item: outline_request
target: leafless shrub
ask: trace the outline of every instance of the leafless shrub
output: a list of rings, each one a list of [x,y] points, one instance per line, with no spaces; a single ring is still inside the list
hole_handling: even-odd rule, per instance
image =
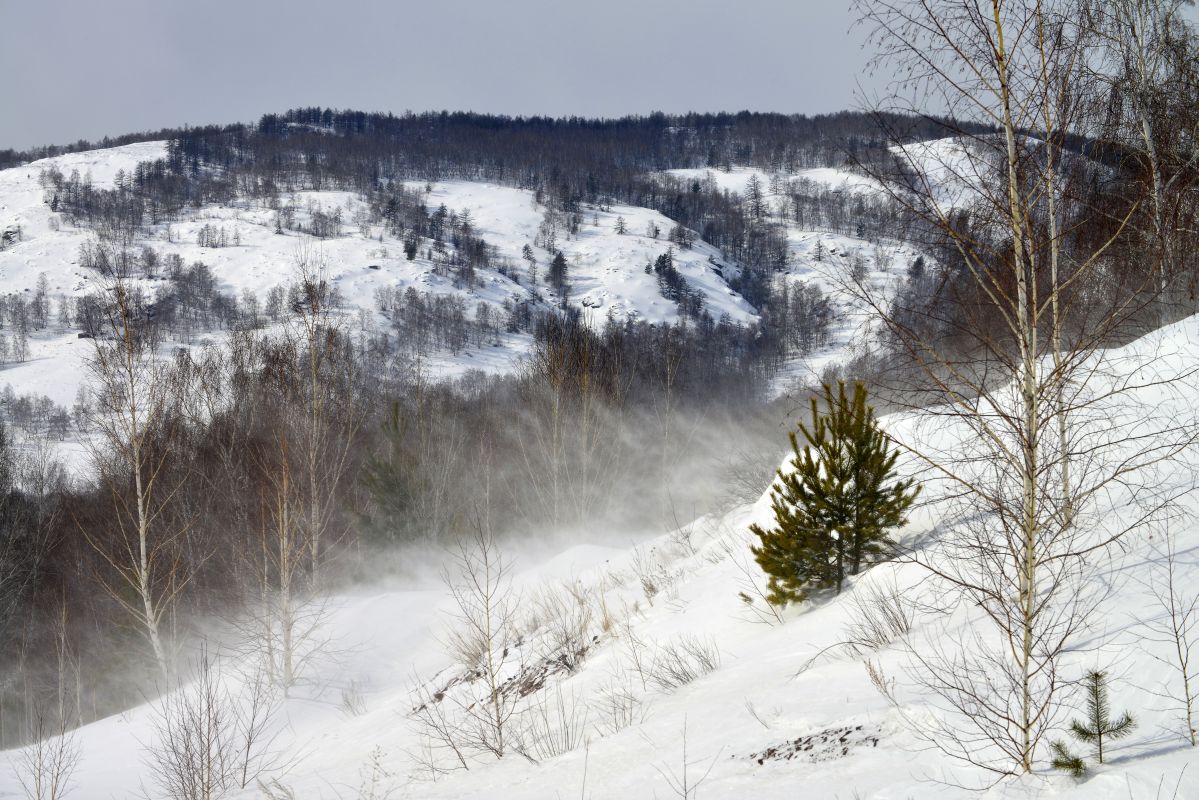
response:
[[[783,620],[780,608],[770,601],[763,582],[764,574],[751,559],[748,547],[741,536],[727,532],[712,550],[713,563],[727,559],[736,569],[738,573],[737,583],[738,595],[748,616],[751,621],[770,625],[781,624]]]
[[[693,525],[683,525],[677,527],[669,534],[668,538],[670,543],[679,554],[684,557],[692,557],[699,551],[694,541],[695,529]]]
[[[626,621],[622,634],[625,645],[624,652],[624,661],[628,666],[628,670],[637,675],[642,687],[642,691],[647,691],[653,664],[653,655],[648,646],[634,631],[630,622]]]
[[[646,598],[652,605],[654,599],[660,591],[660,582],[658,578],[658,571],[660,567],[654,558],[641,549],[634,550],[632,569]]]
[[[893,705],[897,705],[896,696],[896,679],[887,677],[881,665],[867,658],[864,663],[869,679],[878,692]]]
[[[718,564],[726,559],[729,556],[722,541],[715,546],[704,550],[703,555],[704,560],[711,564]]]
[[[420,751],[411,754],[425,776],[433,780],[457,768],[469,770],[467,746],[459,732],[460,722],[452,713],[454,706],[446,701],[445,690],[436,690],[418,678],[412,698],[413,708],[408,716],[416,726],[420,742]],[[447,759],[453,766],[445,766]]]
[[[31,726],[30,736],[32,743],[17,754],[12,764],[13,773],[27,800],[59,800],[67,796],[72,787],[72,777],[80,757],[80,750],[73,731],[69,730],[64,714],[57,714],[58,721],[53,723],[43,709],[36,709]]]
[[[654,656],[649,678],[657,686],[665,691],[672,691],[716,670],[720,665],[720,653],[714,642],[706,641],[690,636],[684,636],[661,647]]]
[[[454,601],[453,619],[443,643],[450,655],[469,670],[485,667],[495,673],[500,665],[494,662],[502,646],[513,631],[518,597],[512,586],[510,562],[504,557],[494,539],[482,529],[481,523],[470,540],[460,543],[453,557],[454,564],[443,572],[442,578]]]
[[[274,697],[267,677],[261,671],[240,696],[232,693],[223,681],[215,659],[202,652],[197,660],[192,684],[162,696],[156,706],[152,742],[145,750],[144,758],[157,787],[155,797],[173,800],[215,800],[253,784],[279,763],[272,750],[273,738],[269,732]]]
[[[752,701],[746,698],[744,705],[748,714],[765,729],[769,730],[772,726],[768,723],[761,713]],[[775,716],[777,716],[777,709],[775,712]]]
[[[585,656],[592,642],[593,607],[582,585],[578,582],[546,590],[534,597],[532,605],[538,609],[533,614],[545,622],[542,631],[543,657],[558,661],[570,672],[577,670]]]
[[[421,738],[421,751],[414,756],[429,775],[434,778],[450,769],[469,769],[470,760],[485,753],[500,759],[511,749],[510,728],[521,692],[506,689],[504,672],[520,648],[510,641],[515,636],[518,596],[512,585],[511,566],[481,520],[477,520],[473,537],[460,543],[452,565],[442,573],[454,603],[451,624],[443,645],[467,671],[461,679],[441,688],[433,688],[418,679],[411,716]],[[484,696],[479,698],[476,683],[481,680]],[[449,767],[442,756],[449,756]]]
[[[349,717],[354,717],[362,715],[366,711],[365,701],[360,684],[356,680],[351,680],[348,685],[341,689],[341,702],[340,707],[343,713]]]
[[[599,614],[599,629],[604,634],[612,634],[616,628],[617,620],[609,608],[605,594],[601,591],[598,596]]]
[[[475,533],[471,540],[460,544],[456,557],[456,571],[448,570],[442,575],[454,601],[453,624],[446,638],[447,649],[468,669],[475,670],[484,682],[487,696],[481,703],[474,698],[459,702],[465,718],[457,733],[467,748],[502,758],[507,751],[506,728],[515,710],[515,696],[501,691],[503,670],[516,648],[507,646],[513,633],[519,599],[511,580],[511,566],[482,522],[478,520]]]
[[[276,779],[265,780],[260,779],[256,782],[259,790],[262,793],[264,800],[296,800],[296,796],[293,790],[281,783]]]
[[[632,684],[633,675],[629,671],[621,669],[614,674],[611,680],[598,690],[597,696],[590,705],[595,729],[600,736],[612,735],[631,726],[644,722],[648,713],[648,708],[644,701],[635,691]]]
[[[529,760],[535,762],[541,762],[574,750],[584,744],[588,708],[577,696],[564,693],[559,683],[551,692],[544,692],[519,714],[513,748]]]
[[[855,587],[850,599],[850,622],[845,630],[845,641],[854,648],[863,651],[873,651],[881,649],[895,641],[906,638],[915,624],[915,608],[892,578],[891,582],[872,581],[863,586]]]
[[[647,601],[652,605],[656,597],[672,588],[676,582],[678,577],[677,573],[672,573],[661,561],[655,549],[651,547],[648,551],[638,548],[634,552],[632,568]]]
[[[355,800],[389,800],[396,792],[392,773],[384,765],[385,753],[381,747],[377,746],[369,754],[366,763],[360,768],[359,773],[360,782],[356,793]]]
[[[631,573],[625,571],[614,567],[607,567],[601,572],[598,590],[601,594],[611,589],[625,585],[632,577]]]
[[[838,641],[821,649],[801,664],[795,673],[794,677],[801,675],[827,657],[832,658],[835,654],[847,655],[855,658],[861,654],[860,649],[853,643],[846,641]]]
[[[758,454],[743,450],[739,450],[731,455],[725,465],[722,484],[724,491],[717,509],[727,512],[738,506],[753,502],[761,497],[770,486],[775,474],[777,465],[768,459],[764,459]]]

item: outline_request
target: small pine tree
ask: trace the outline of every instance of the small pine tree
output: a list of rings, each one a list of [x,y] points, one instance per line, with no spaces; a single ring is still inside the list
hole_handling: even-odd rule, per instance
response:
[[[1050,746],[1053,756],[1051,764],[1053,768],[1066,771],[1076,778],[1082,778],[1086,772],[1086,766],[1082,758],[1071,753],[1062,741],[1053,741]]]
[[[1087,711],[1088,718],[1085,723],[1077,720],[1072,721],[1070,730],[1072,735],[1082,742],[1096,746],[1098,762],[1102,764],[1104,760],[1104,740],[1118,740],[1130,734],[1135,729],[1135,721],[1128,712],[1124,712],[1119,719],[1112,721],[1110,717],[1106,672],[1098,671],[1090,671],[1086,677]]]
[[[1119,719],[1113,722],[1110,717],[1106,672],[1092,671],[1086,675],[1087,715],[1086,722],[1073,720],[1069,731],[1074,738],[1087,744],[1095,745],[1097,760],[1100,764],[1104,763],[1104,740],[1117,740],[1130,734],[1135,729],[1135,721],[1128,712],[1124,712]],[[1063,742],[1055,741],[1050,744],[1053,755],[1052,766],[1070,773],[1075,777],[1081,777],[1087,769],[1082,758],[1071,753]]]
[[[855,384],[852,398],[847,396],[845,382],[839,382],[836,396],[829,384],[824,386],[825,413],[821,413],[817,398],[811,399],[812,426],[798,425],[803,444],[794,431],[789,436],[793,452],[790,471],[779,470],[771,499],[777,525],[768,531],[755,524],[750,529],[761,541],[752,551],[758,564],[769,577],[769,602],[779,604],[802,601],[811,588],[841,588],[846,574],[856,575],[863,566],[886,555],[894,547],[886,532],[906,523],[906,513],[920,491],[913,480],[895,481],[895,466],[898,455],[877,423],[863,384]]]

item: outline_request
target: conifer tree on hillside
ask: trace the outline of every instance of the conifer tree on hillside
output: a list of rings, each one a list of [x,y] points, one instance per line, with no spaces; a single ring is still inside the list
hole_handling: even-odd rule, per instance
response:
[[[558,251],[551,262],[549,272],[549,281],[552,288],[560,295],[564,295],[566,286],[566,278],[568,265],[564,254],[560,251]]]
[[[863,384],[857,382],[850,397],[843,382],[838,383],[836,395],[830,385],[823,386],[825,412],[821,412],[817,398],[811,398],[811,426],[802,424],[789,436],[794,455],[787,470],[779,469],[771,499],[777,524],[770,531],[754,524],[750,529],[761,541],[752,551],[759,565],[768,576],[771,603],[802,602],[809,590],[834,587],[840,592],[845,576],[857,574],[863,567],[889,554],[893,544],[887,532],[906,523],[906,513],[920,491],[913,480],[896,480],[895,466],[898,455],[877,423]]]

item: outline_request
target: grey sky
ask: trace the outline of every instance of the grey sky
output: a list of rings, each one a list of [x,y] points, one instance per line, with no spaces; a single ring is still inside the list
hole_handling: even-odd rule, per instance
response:
[[[519,114],[611,116],[652,111],[765,110],[816,113],[853,107],[856,82],[866,59],[845,0],[289,0],[0,0],[0,71],[5,87],[0,109],[0,148],[59,143],[169,126],[255,120],[262,113],[310,105],[398,112],[447,109]]]

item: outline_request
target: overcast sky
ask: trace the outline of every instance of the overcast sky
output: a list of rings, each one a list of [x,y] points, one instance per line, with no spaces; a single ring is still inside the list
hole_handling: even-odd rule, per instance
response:
[[[855,86],[866,59],[845,0],[288,0],[0,0],[0,73],[5,91],[0,106],[0,148],[62,143],[163,127],[256,120],[261,114],[299,106],[326,106],[374,111],[470,110],[514,114],[612,116],[653,111],[763,110],[816,113],[855,107]]]

